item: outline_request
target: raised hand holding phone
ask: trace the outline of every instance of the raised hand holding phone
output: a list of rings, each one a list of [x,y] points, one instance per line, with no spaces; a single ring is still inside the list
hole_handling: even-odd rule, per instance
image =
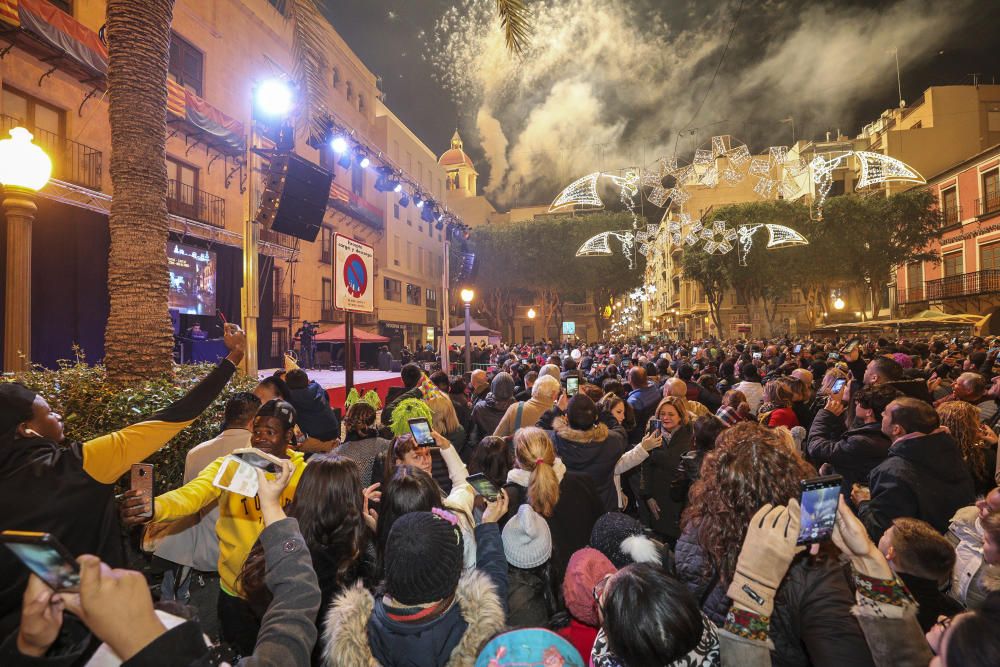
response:
[[[258,495],[260,502],[261,512],[265,527],[286,517],[280,502],[280,497],[290,480],[294,469],[290,461],[281,459],[279,469],[273,478],[269,478],[263,469],[257,468],[256,471],[258,479]]]
[[[63,622],[63,613],[65,606],[62,594],[56,592],[35,574],[30,574],[22,600],[22,610],[16,643],[18,651],[24,656],[43,658],[57,638]]]

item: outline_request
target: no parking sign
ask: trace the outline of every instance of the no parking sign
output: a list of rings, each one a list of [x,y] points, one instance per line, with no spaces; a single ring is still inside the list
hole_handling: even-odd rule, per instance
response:
[[[373,285],[374,255],[373,247],[337,233],[335,239],[335,288],[334,292],[336,308],[347,311],[365,313],[374,313]]]

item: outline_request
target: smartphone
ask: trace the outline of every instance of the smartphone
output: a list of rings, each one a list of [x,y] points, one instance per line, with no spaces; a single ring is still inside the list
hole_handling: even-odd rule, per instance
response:
[[[49,533],[7,530],[0,532],[0,542],[4,543],[25,566],[55,591],[78,591],[80,582],[79,567],[73,556]]]
[[[839,360],[840,358],[839,354],[835,352],[832,352],[828,353],[828,358],[836,360]]]
[[[145,497],[150,500],[150,509],[146,512],[137,516],[145,518],[151,518],[153,514],[152,507],[154,476],[154,468],[153,464],[143,463],[138,463],[131,466],[130,490],[141,490]]]
[[[660,431],[662,428],[662,420],[655,418],[650,418],[649,420],[647,429],[649,433],[654,433]]]
[[[275,473],[280,469],[279,459],[255,448],[246,448],[233,451],[232,455],[241,461],[253,467],[258,468],[266,472]]]
[[[845,354],[848,354],[854,351],[858,346],[861,340],[856,338],[848,342],[846,346],[840,351]]]
[[[762,353],[760,352],[753,352],[752,354],[752,358],[756,360],[758,360],[762,358]]]
[[[793,349],[793,354],[800,354],[802,349],[802,345],[800,344],[796,344]]]
[[[571,397],[576,395],[579,390],[579,377],[569,376],[566,380],[566,385],[567,395]]]
[[[434,446],[436,443],[432,434],[430,424],[426,418],[413,418],[408,420],[409,430],[418,444],[422,446]]]
[[[692,354],[696,354],[699,352],[700,348],[701,347],[695,346],[692,349]]]
[[[829,475],[801,481],[801,519],[799,535],[797,541],[798,545],[815,543],[830,540],[836,521],[842,479],[841,475]]]
[[[488,502],[494,502],[499,495],[499,489],[482,473],[476,473],[466,478],[466,480],[473,488],[477,495],[483,496]]]
[[[840,378],[835,381],[831,387],[831,394],[839,394],[843,388],[847,381],[845,378]]]

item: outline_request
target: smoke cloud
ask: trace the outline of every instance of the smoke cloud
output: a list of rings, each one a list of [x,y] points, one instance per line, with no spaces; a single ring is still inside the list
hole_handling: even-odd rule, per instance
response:
[[[440,18],[428,43],[428,55],[442,84],[456,100],[463,115],[463,137],[484,152],[486,193],[499,205],[547,202],[569,182],[587,173],[650,164],[656,157],[674,155],[688,159],[715,134],[731,134],[755,150],[791,142],[790,127],[778,121],[793,116],[798,137],[814,137],[839,128],[854,135],[869,118],[857,118],[859,102],[896,98],[894,46],[905,78],[906,68],[928,60],[948,37],[974,19],[973,0],[933,3],[926,0],[895,0],[876,8],[845,2],[794,0],[747,0],[722,67],[708,88],[727,42],[738,2],[730,2],[714,9],[694,0],[533,0],[534,35],[530,49],[520,60],[507,53],[495,16],[494,0],[460,0]],[[913,98],[930,82],[914,82],[906,92]]]

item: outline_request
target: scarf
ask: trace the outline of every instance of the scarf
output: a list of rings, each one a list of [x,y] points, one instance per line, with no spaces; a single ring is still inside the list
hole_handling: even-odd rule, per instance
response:
[[[519,468],[513,468],[508,473],[507,482],[513,484],[526,488],[530,485],[530,481],[531,471],[526,470]],[[561,459],[556,458],[552,467],[559,482],[561,482],[566,472],[566,468]]]
[[[670,663],[666,667],[721,667],[720,646],[715,626],[709,618],[702,613],[703,631],[698,643],[691,651]],[[624,663],[610,651],[605,633],[602,627],[598,634],[592,651],[591,660],[592,667],[625,667]]]

